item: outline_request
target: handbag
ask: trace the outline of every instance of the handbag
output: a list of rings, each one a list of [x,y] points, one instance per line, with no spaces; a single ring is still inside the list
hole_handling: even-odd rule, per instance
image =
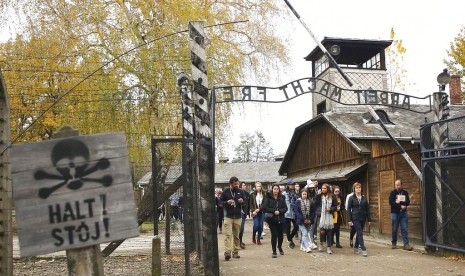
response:
[[[274,213],[265,213],[265,222],[269,223],[268,224],[274,221],[275,217]],[[276,210],[278,210],[278,202],[276,202]]]
[[[274,214],[272,213],[265,213],[265,222],[270,223],[272,221]]]

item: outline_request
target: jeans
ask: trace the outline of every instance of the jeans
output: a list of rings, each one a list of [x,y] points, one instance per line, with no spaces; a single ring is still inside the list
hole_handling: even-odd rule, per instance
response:
[[[302,225],[298,225],[301,232],[302,240],[302,245],[305,249],[310,248],[310,240],[309,235],[311,235],[311,225],[310,225],[300,224]],[[313,238],[312,239],[313,241]]]
[[[259,212],[253,219],[253,237],[256,238],[260,239],[261,236],[263,231],[264,215],[264,213],[263,212]]]
[[[246,214],[241,214],[241,222],[239,236],[240,241],[242,244],[242,239],[244,231],[244,229],[246,218]]]
[[[360,244],[361,249],[365,252],[366,248],[364,244],[363,234],[363,230],[365,223],[365,221],[354,220],[353,223],[353,225],[356,231],[356,238],[354,246],[354,248],[358,248]]]
[[[401,232],[402,237],[404,245],[409,244],[408,233],[408,216],[407,212],[401,212],[399,213],[391,213],[392,227],[392,241],[391,241],[393,245],[396,245],[397,241],[399,224],[400,224]]]

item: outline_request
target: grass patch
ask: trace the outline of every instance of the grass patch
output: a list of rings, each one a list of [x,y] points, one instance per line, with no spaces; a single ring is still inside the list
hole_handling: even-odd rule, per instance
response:
[[[153,232],[154,228],[154,226],[153,222],[144,222],[143,224],[139,226],[139,231],[142,233],[146,233]]]

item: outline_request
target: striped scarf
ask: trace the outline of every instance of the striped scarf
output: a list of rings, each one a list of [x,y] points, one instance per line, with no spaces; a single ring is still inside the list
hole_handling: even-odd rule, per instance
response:
[[[308,199],[301,199],[301,208],[304,219],[309,219],[310,213],[310,200]]]
[[[334,226],[332,213],[327,213],[327,209],[331,207],[332,203],[332,198],[326,195],[327,196],[323,195],[321,196],[322,204],[321,210],[320,225],[319,223],[320,228],[325,229],[332,229]]]

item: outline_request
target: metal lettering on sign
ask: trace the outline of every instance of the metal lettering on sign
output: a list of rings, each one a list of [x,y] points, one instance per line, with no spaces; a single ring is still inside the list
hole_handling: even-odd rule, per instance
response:
[[[351,89],[344,89],[324,80],[316,78],[303,78],[278,87],[252,86],[229,86],[215,87],[216,99],[216,103],[243,101],[279,103],[288,101],[303,94],[312,93],[317,93],[331,100],[344,105],[378,105],[389,106],[408,110],[419,113],[427,113],[431,111],[431,95],[423,97],[417,97],[401,93],[370,89],[361,90]]]
[[[133,195],[132,184],[124,132],[98,135],[78,136],[34,143],[15,145],[11,148],[12,176],[21,257],[31,256],[87,246],[138,236],[139,232]]]

